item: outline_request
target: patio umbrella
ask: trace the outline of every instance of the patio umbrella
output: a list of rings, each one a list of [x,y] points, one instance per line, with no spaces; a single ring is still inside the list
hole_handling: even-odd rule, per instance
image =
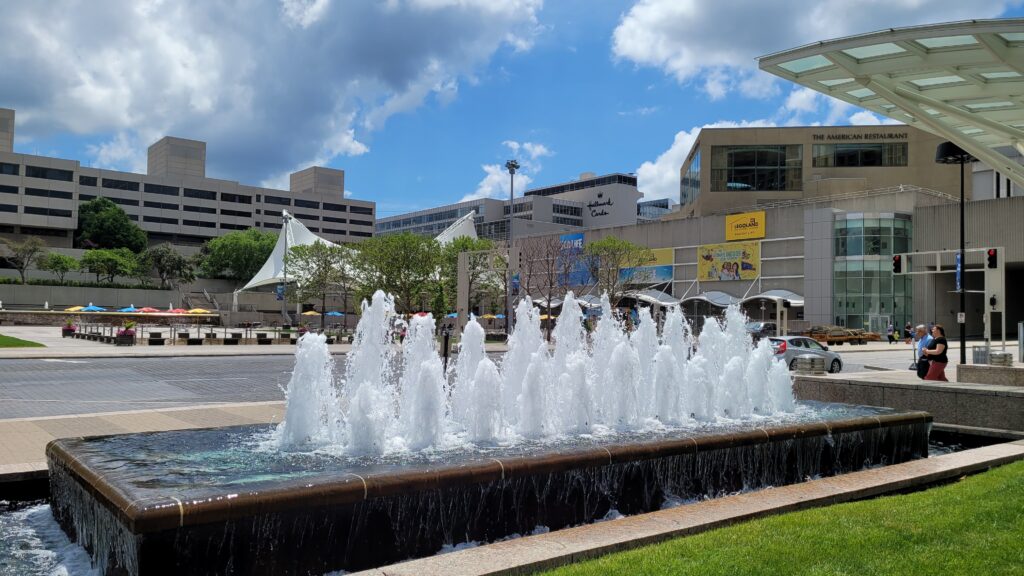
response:
[[[156,313],[160,312],[160,310],[152,307],[144,307],[140,309],[138,309],[138,312],[145,313]]]
[[[77,312],[80,311],[85,307],[81,306],[73,306],[71,307],[67,308],[63,311],[73,312]]]
[[[482,319],[495,319],[498,317],[493,314],[485,314],[479,317]]]
[[[500,314],[496,314],[495,317],[497,319],[504,319],[506,315],[498,313]]]
[[[326,316],[344,316],[345,314],[341,312],[335,311],[330,311],[326,313]]]
[[[199,308],[193,308],[195,309],[188,310],[187,313],[190,314],[209,314],[210,312],[211,311],[205,309]]]
[[[426,312],[422,311],[416,313],[415,316],[426,316],[429,314]]]
[[[99,312],[106,311],[106,309],[102,307],[97,306],[90,304],[91,305],[85,307],[81,309],[81,311],[90,312]]]
[[[447,318],[455,318],[459,315],[458,314],[453,312],[454,313],[449,313],[444,316]]]
[[[116,310],[119,312],[138,312],[139,310],[132,305],[131,306]]]
[[[300,315],[307,316],[318,316],[321,314],[320,313],[314,310],[304,312]]]
[[[188,312],[187,310],[180,308],[176,308],[169,310],[168,313],[175,314],[187,314]]]

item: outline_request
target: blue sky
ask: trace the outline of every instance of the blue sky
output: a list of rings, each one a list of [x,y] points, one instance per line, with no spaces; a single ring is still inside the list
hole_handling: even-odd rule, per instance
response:
[[[814,41],[891,27],[956,20],[1024,15],[1022,0],[925,1],[921,0],[781,0],[774,2],[674,0],[605,1],[561,0],[239,0],[215,3],[163,0],[150,2],[58,0],[7,4],[0,25],[0,106],[18,109],[16,151],[79,159],[86,165],[144,171],[146,146],[166,134],[208,141],[208,176],[284,187],[289,172],[315,163],[346,169],[346,188],[353,196],[376,201],[380,217],[477,196],[508,197],[508,177],[500,166],[514,156],[525,166],[516,182],[532,187],[572,180],[582,172],[637,172],[641,189],[649,198],[676,196],[679,166],[702,125],[875,124],[883,119],[756,71],[756,56]]]

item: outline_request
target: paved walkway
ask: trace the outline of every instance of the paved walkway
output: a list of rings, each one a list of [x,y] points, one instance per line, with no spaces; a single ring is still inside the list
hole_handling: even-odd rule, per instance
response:
[[[50,441],[57,438],[102,435],[279,422],[284,414],[284,402],[275,401],[222,404],[214,406],[169,408],[160,410],[125,411],[95,414],[0,420],[0,488],[3,482],[42,477],[46,474],[45,446]]]

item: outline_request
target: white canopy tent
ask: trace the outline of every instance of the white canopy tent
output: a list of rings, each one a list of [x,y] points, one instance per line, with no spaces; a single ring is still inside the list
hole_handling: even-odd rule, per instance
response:
[[[440,245],[444,246],[457,238],[465,236],[474,239],[478,238],[475,227],[474,219],[476,215],[476,211],[474,210],[454,222],[447,228],[438,235],[435,239]]]
[[[284,260],[287,253],[292,246],[305,245],[312,245],[318,241],[333,247],[335,244],[321,238],[313,233],[291,214],[282,209],[282,229],[272,253],[262,267],[248,283],[233,294],[232,311],[238,311],[238,292],[268,285],[287,283],[288,279]]]

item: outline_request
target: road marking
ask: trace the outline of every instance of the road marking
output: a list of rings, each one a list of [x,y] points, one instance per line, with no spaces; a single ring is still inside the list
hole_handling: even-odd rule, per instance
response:
[[[47,362],[63,363],[82,364],[89,362],[82,360],[77,360],[55,359],[42,359],[42,361]]]

